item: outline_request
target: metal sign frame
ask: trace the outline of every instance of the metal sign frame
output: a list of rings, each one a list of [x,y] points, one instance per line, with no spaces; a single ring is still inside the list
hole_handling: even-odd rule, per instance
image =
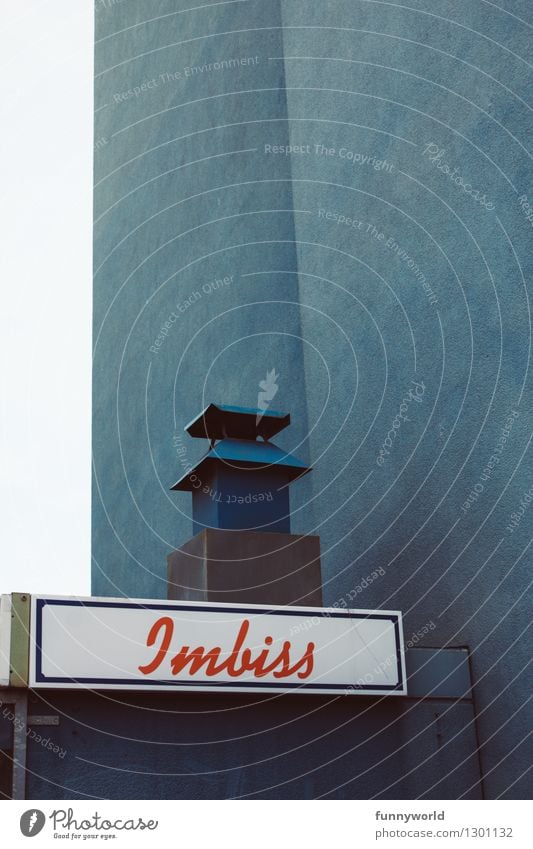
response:
[[[30,646],[30,686],[36,688],[65,688],[82,687],[93,689],[163,690],[237,692],[268,692],[341,695],[407,695],[401,615],[399,611],[343,610],[333,608],[249,605],[177,601],[169,602],[148,600],[109,599],[38,596],[32,599],[32,626]],[[104,675],[84,675],[60,674],[50,675],[45,672],[47,629],[44,613],[56,607],[95,611],[94,618],[105,615],[102,611],[151,611],[159,615],[195,614],[195,623],[205,616],[205,625],[212,624],[214,616],[220,614],[218,621],[219,635],[224,618],[221,614],[230,614],[227,620],[234,625],[239,617],[269,617],[270,631],[278,617],[290,618],[289,622],[278,623],[278,630],[285,628],[288,636],[291,624],[293,630],[306,632],[312,622],[316,635],[326,620],[345,620],[347,627],[346,632],[359,634],[360,628],[353,629],[354,620],[363,625],[364,621],[388,620],[391,629],[383,629],[384,637],[378,638],[385,643],[393,629],[394,641],[386,661],[380,661],[376,654],[375,676],[366,681],[338,680],[321,683],[315,678],[309,681],[234,680],[192,680],[183,676],[175,679],[139,676],[135,678]],[[390,669],[394,664],[394,683],[375,684],[384,675],[385,663]],[[54,652],[68,651],[68,634],[65,630],[64,640],[55,639]],[[354,652],[353,658],[365,652],[364,648]],[[340,657],[339,666],[348,659]],[[360,642],[366,642],[362,636]]]

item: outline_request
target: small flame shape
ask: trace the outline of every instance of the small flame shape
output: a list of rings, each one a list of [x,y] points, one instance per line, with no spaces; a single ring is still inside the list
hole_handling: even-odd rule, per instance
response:
[[[261,390],[258,394],[257,408],[262,412],[258,414],[256,418],[256,424],[259,423],[264,413],[268,408],[271,402],[277,393],[279,388],[277,382],[276,382],[279,377],[274,368],[272,370],[268,371],[265,379],[259,382],[259,386]]]

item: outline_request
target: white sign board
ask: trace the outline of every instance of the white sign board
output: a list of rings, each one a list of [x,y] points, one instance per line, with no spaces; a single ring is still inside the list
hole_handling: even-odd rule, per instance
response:
[[[30,665],[30,686],[36,688],[69,688],[157,690],[324,693],[329,694],[406,695],[401,618],[400,612],[228,604],[195,602],[33,596],[32,603]]]
[[[12,622],[11,613],[11,594],[0,595],[0,686],[9,686],[10,680],[10,660],[11,638],[11,626]]]

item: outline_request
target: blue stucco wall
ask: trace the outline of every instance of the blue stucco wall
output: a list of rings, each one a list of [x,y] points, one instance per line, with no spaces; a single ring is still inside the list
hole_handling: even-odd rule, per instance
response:
[[[412,798],[415,783],[427,799],[452,798],[463,792],[468,799],[479,798],[478,765],[474,747],[475,737],[471,702],[381,700],[377,704],[366,698],[282,697],[275,698],[162,694],[93,694],[77,692],[48,695],[43,702],[35,698],[30,704],[32,711],[60,714],[59,726],[39,730],[60,749],[59,756],[32,738],[28,743],[27,797],[36,799],[87,798],[136,799],[156,798],[179,799],[256,798],[262,799],[341,798]]]
[[[167,491],[184,467],[203,451],[200,442],[181,435],[183,426],[210,400],[255,407],[259,382],[272,367],[280,374],[275,407],[291,411],[294,424],[275,441],[315,467],[313,473],[292,487],[293,532],[321,534],[325,604],[403,609],[406,639],[428,645],[471,646],[487,796],[523,797],[528,792],[527,698],[532,682],[525,628],[533,508],[529,508],[531,409],[529,298],[532,264],[526,200],[533,205],[530,175],[531,6],[523,0],[502,3],[412,0],[406,5],[365,0],[255,0],[207,4],[110,0],[97,5],[95,93],[95,187],[93,594],[165,597],[166,554],[191,535],[190,498]],[[378,565],[385,574],[366,582]],[[423,792],[414,778],[413,795]]]

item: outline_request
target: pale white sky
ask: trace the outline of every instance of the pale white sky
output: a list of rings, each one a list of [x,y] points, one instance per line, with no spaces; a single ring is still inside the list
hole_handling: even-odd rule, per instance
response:
[[[92,117],[93,4],[88,0],[0,0],[0,176],[0,275],[2,291],[0,306],[1,383],[0,404],[0,518],[1,526],[0,593],[16,591],[74,594],[90,594],[90,452]]]

